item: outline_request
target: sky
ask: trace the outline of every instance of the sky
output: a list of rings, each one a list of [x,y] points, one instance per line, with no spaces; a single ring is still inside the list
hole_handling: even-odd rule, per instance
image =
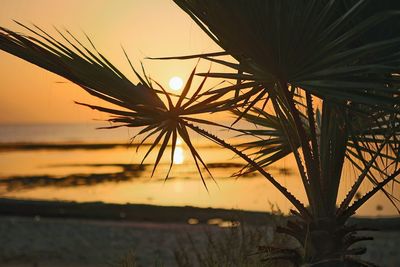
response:
[[[166,56],[221,51],[193,21],[171,0],[119,0],[115,1],[105,0],[1,0],[0,19],[0,26],[8,28],[15,31],[24,32],[22,28],[12,21],[17,20],[28,25],[33,23],[40,26],[50,33],[54,34],[53,25],[61,29],[66,28],[83,40],[83,32],[87,33],[92,39],[100,51],[134,81],[136,81],[122,52],[121,45],[125,48],[135,66],[139,68],[141,60],[152,78],[167,86],[170,78],[174,76],[180,76],[185,80],[195,65],[197,60],[183,61],[159,61],[145,60],[146,56]],[[0,51],[0,124],[51,123],[81,123],[108,119],[107,115],[73,104],[75,100],[95,104],[101,104],[102,102],[90,96],[77,86],[59,77],[4,52]],[[209,63],[202,62],[200,68],[209,68]]]

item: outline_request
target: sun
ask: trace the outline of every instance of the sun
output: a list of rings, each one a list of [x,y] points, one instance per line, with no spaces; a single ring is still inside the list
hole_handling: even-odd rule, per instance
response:
[[[175,76],[171,78],[169,82],[169,85],[172,90],[177,91],[181,89],[183,85],[183,81],[180,77],[176,76]]]

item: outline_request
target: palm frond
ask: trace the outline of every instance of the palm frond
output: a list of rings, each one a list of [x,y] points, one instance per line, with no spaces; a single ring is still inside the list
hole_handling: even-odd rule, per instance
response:
[[[153,87],[145,72],[143,77],[136,71],[125,50],[123,52],[134,73],[140,81],[137,85],[133,83],[96,49],[92,41],[88,38],[92,50],[86,46],[68,31],[64,32],[56,30],[65,44],[53,37],[37,26],[30,27],[17,23],[30,32],[31,36],[20,34],[4,28],[0,28],[0,49],[21,58],[47,70],[63,77],[78,85],[92,95],[113,104],[119,108],[109,108],[77,102],[75,103],[112,115],[109,121],[116,124],[107,128],[130,127],[144,127],[137,135],[144,135],[141,144],[153,137],[152,144],[144,155],[142,163],[146,160],[150,153],[158,147],[158,152],[155,160],[152,177],[167,147],[171,142],[171,163],[166,178],[169,176],[173,163],[173,157],[178,133],[190,149],[203,182],[206,185],[199,163],[205,168],[208,174],[213,177],[191,141],[186,126],[183,122],[187,119],[201,124],[220,125],[210,121],[191,118],[192,114],[213,113],[228,110],[233,107],[238,107],[245,97],[238,99],[226,96],[229,92],[220,91],[204,93],[203,89],[207,76],[203,80],[192,96],[188,97],[196,69],[194,68],[176,104],[172,100],[173,95],[169,93],[158,83],[159,89]],[[167,105],[161,100],[160,95],[164,96],[167,100]]]
[[[394,1],[386,0],[379,4],[377,10],[373,1],[344,1],[340,0],[306,1],[261,1],[263,0],[230,2],[226,1],[174,0],[177,4],[195,20],[216,42],[220,46],[240,63],[240,68],[246,75],[235,73],[211,73],[210,77],[219,77],[270,82],[285,81],[296,87],[300,87],[323,99],[334,99],[340,102],[347,101],[370,104],[399,102],[399,79],[390,74],[399,72],[400,40],[394,33],[399,29],[400,4]],[[214,61],[237,70],[239,65],[215,59]],[[375,31],[380,31],[378,39]]]

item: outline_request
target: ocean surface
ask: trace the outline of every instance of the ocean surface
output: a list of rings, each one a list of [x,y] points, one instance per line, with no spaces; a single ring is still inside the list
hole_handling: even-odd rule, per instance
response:
[[[108,124],[60,124],[0,125],[0,197],[25,199],[62,200],[83,202],[100,201],[111,203],[138,203],[171,206],[189,206],[266,211],[277,208],[286,213],[293,207],[264,178],[256,174],[248,175],[238,178],[231,176],[243,167],[244,162],[232,153],[194,135],[193,140],[199,152],[211,171],[213,179],[203,171],[207,188],[204,186],[190,153],[183,142],[178,143],[174,156],[174,164],[168,180],[164,180],[169,170],[170,156],[170,147],[166,152],[153,176],[151,176],[156,153],[154,153],[141,165],[142,159],[150,146],[143,146],[137,152],[137,140],[130,140],[137,133],[130,129],[124,128],[109,130],[97,130],[96,128]],[[293,164],[293,159],[288,157],[267,170],[304,203],[306,203],[303,187]],[[364,216],[396,216],[397,212],[383,194],[378,194],[366,205],[360,209],[357,215]],[[243,139],[232,138],[233,132],[213,132],[230,143],[244,143]],[[344,179],[339,197],[343,197],[353,181]],[[362,194],[370,189],[366,186],[360,189]]]

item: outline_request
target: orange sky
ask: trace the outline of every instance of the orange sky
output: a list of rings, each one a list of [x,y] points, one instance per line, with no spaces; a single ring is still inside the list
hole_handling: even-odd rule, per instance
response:
[[[104,0],[1,0],[0,19],[0,25],[18,31],[22,29],[11,20],[15,19],[25,23],[35,23],[53,33],[52,26],[65,27],[82,38],[82,30],[90,35],[99,49],[117,66],[130,77],[133,77],[121,49],[120,44],[124,46],[135,65],[139,67],[139,61],[148,56],[164,56],[221,51],[198,27],[183,11],[171,1],[165,0],[120,0],[116,1]],[[95,119],[108,119],[106,115],[75,105],[74,100],[97,104],[101,101],[91,97],[78,87],[70,83],[57,83],[64,80],[41,69],[0,51],[0,124],[9,123],[36,123],[89,122]],[[144,60],[146,69],[156,80],[165,85],[172,76],[180,76],[184,78],[188,75],[194,66],[196,61],[154,61]],[[201,65],[207,69],[209,64],[205,62]]]

